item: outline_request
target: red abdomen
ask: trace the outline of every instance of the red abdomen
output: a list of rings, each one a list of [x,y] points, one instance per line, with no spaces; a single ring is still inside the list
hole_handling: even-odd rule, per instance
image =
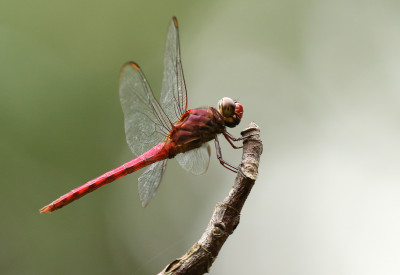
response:
[[[39,211],[42,213],[47,212],[51,212],[60,208],[103,186],[107,184],[116,180],[121,177],[131,173],[158,161],[163,160],[169,157],[169,142],[164,142],[159,144],[140,156],[94,179],[62,196],[48,205],[44,207]]]

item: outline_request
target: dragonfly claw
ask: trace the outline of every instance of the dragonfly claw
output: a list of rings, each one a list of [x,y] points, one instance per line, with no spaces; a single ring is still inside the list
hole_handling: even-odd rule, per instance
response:
[[[246,177],[241,168],[241,165],[239,165],[239,167],[237,169],[237,173],[243,177],[245,178]]]

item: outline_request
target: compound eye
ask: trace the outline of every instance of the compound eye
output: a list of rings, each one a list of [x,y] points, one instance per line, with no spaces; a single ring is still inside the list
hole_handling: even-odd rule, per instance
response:
[[[235,101],[230,98],[226,97],[223,97],[219,102],[219,108],[220,112],[223,116],[224,117],[229,118],[227,117],[231,117],[235,114],[235,110],[236,104],[235,106]]]
[[[236,102],[235,105],[235,114],[240,118],[242,118],[243,114],[243,107],[240,103]]]

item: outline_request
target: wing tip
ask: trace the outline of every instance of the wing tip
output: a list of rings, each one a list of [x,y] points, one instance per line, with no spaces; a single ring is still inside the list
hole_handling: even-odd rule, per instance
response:
[[[174,17],[173,15],[172,20],[173,22],[175,27],[178,28],[178,21],[175,15]]]
[[[143,208],[146,208],[148,206],[149,202],[150,201],[141,201],[141,204]]]
[[[126,72],[127,67],[128,68],[132,68],[136,71],[140,72],[141,70],[139,66],[136,62],[132,61],[128,61],[130,62],[127,62],[122,66],[120,70],[119,76],[120,82],[123,76]]]
[[[140,70],[140,66],[135,62],[133,61],[128,62],[129,65],[136,70],[140,71],[138,70]]]

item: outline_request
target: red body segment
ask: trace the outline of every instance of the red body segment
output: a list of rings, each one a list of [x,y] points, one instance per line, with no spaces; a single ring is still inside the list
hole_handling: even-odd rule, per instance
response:
[[[50,212],[59,209],[68,204],[97,189],[126,175],[134,172],[155,162],[168,158],[168,154],[170,146],[167,145],[167,143],[161,143],[156,146],[150,150],[138,157],[106,173],[94,179],[79,187],[72,190],[68,193],[62,196],[48,205],[44,207],[40,210],[41,213]]]
[[[176,123],[174,128],[170,131],[169,138],[174,145],[174,150],[176,153],[173,157],[178,153],[182,153],[199,147],[203,144],[214,139],[216,135],[221,133],[225,130],[223,118],[213,107],[205,109],[192,109],[187,111],[181,116],[180,120]]]

